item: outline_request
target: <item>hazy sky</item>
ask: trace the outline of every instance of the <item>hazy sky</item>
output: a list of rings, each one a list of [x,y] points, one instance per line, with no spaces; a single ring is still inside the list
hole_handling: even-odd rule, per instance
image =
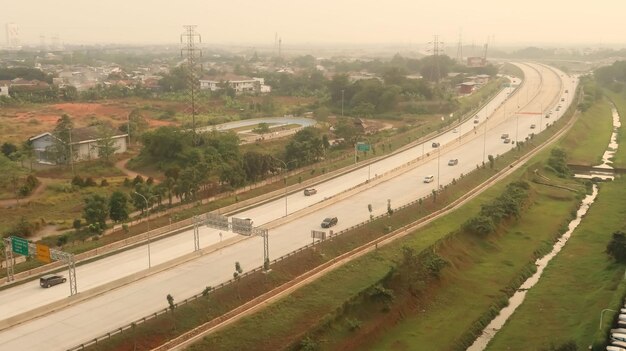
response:
[[[465,44],[483,44],[488,36],[495,35],[495,43],[552,44],[592,43],[617,44],[626,43],[625,0],[520,0],[514,1],[498,0],[276,0],[66,0],[0,0],[0,24],[2,28],[0,43],[4,44],[4,25],[11,21],[19,26],[21,43],[39,44],[41,34],[49,40],[57,34],[64,43],[177,43],[184,24],[197,24],[204,43],[273,44],[275,33],[282,37],[283,44],[296,43],[403,43],[419,44],[431,41],[433,34],[439,34],[448,49],[455,48],[461,30]]]

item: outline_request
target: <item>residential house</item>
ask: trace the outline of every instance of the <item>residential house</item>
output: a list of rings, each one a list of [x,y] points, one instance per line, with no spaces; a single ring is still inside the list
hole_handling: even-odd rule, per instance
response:
[[[221,84],[226,84],[231,88],[235,90],[235,92],[239,94],[244,93],[254,93],[269,92],[271,91],[271,87],[264,84],[264,78],[252,78],[234,75],[227,75],[211,78],[204,78],[199,80],[200,84],[200,89],[215,91],[221,89]]]
[[[71,130],[71,148],[74,159],[74,162],[96,159],[98,158],[98,142],[102,140],[101,132],[98,127],[92,126],[93,127],[75,128]],[[35,152],[35,157],[38,163],[49,164],[66,163],[66,156],[57,161],[57,155],[55,149],[58,140],[51,132],[48,132],[29,138]],[[127,149],[127,142],[128,134],[117,134],[113,133],[112,139],[114,143],[115,153],[124,153]]]

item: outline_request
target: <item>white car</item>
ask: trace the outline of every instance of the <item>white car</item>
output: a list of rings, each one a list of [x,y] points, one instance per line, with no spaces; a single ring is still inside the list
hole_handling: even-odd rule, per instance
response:
[[[425,176],[423,182],[426,183],[430,183],[434,181],[434,176],[432,175],[427,175],[429,176]]]

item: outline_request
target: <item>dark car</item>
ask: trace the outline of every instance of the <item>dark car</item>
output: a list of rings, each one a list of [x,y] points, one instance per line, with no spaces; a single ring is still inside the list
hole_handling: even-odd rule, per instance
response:
[[[450,159],[448,163],[449,166],[454,166],[458,164],[458,159]]]
[[[43,276],[40,278],[40,286],[44,288],[48,288],[55,285],[61,284],[66,282],[66,278],[61,275],[52,274],[48,274]]]
[[[317,190],[314,188],[306,188],[308,189],[304,189],[304,194],[305,196],[309,196],[313,195],[317,193]]]
[[[434,148],[436,148],[440,146],[440,143],[438,142],[433,142],[431,146]]]
[[[337,224],[338,222],[338,221],[337,217],[330,217],[326,218],[322,221],[321,226],[323,228],[329,228]]]

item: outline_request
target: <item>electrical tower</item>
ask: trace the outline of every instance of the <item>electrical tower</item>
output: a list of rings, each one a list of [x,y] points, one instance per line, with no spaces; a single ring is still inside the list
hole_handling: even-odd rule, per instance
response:
[[[440,41],[438,35],[434,35],[433,41],[428,43],[431,47],[430,52],[432,52],[434,68],[431,72],[431,80],[432,80],[438,83],[441,78],[440,76],[439,57],[443,52],[444,43]]]
[[[202,57],[202,50],[196,47],[196,40],[201,44],[201,36],[196,31],[196,25],[184,25],[185,31],[180,37],[181,42],[183,45],[181,49],[181,57],[185,58],[186,61],[187,85],[190,98],[190,111],[192,118],[192,144],[196,146],[196,94],[199,89],[199,83],[198,70],[196,65],[199,58]],[[200,71],[203,69],[200,66]]]
[[[458,42],[457,49],[456,59],[459,64],[462,64],[463,62],[462,42],[462,35],[463,34],[459,33],[459,38]]]
[[[282,39],[283,38],[279,37],[278,44],[278,57],[281,58],[282,56]]]

